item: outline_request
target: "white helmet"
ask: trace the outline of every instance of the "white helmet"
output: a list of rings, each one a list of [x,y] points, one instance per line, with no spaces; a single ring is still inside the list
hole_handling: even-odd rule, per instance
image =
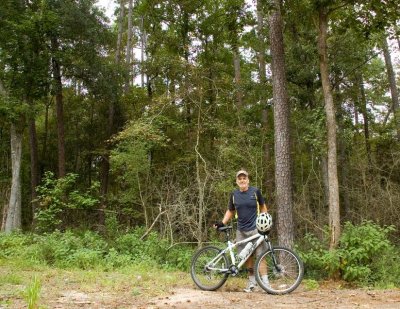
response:
[[[272,227],[272,216],[268,213],[260,213],[258,217],[257,216],[256,225],[257,229],[259,232],[260,233],[265,233],[269,231]]]

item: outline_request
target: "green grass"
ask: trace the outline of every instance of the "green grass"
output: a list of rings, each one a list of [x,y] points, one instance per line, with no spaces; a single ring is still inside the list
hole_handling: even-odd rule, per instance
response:
[[[92,300],[102,299],[105,308],[117,300],[123,300],[130,303],[142,303],[149,299],[167,294],[175,287],[194,286],[189,274],[181,271],[167,271],[159,267],[143,264],[131,265],[111,271],[100,269],[91,269],[87,270],[77,269],[65,269],[43,265],[39,266],[35,263],[30,266],[27,262],[21,263],[17,259],[10,260],[0,259],[0,304],[6,308],[52,308],[64,295],[72,291],[86,295]],[[117,307],[126,307],[126,304]]]

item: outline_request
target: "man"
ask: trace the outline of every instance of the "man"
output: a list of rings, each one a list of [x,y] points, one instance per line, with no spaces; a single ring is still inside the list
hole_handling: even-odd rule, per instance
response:
[[[248,172],[242,169],[236,173],[236,183],[239,188],[232,192],[229,201],[228,209],[225,214],[222,222],[216,223],[215,226],[217,228],[223,226],[228,223],[230,219],[234,217],[236,213],[238,219],[236,237],[236,242],[240,241],[258,233],[256,226],[256,221],[258,212],[257,207],[259,207],[259,213],[267,212],[267,207],[259,189],[251,186],[249,186],[249,181]],[[249,274],[249,281],[247,287],[243,290],[246,292],[252,292],[255,288],[257,286],[254,273],[254,256],[252,256],[247,259],[246,264]],[[263,243],[255,251],[257,257],[266,249],[265,243]],[[238,245],[238,252],[241,252],[247,243]],[[265,275],[262,276],[264,281],[268,281],[268,278],[266,274],[266,265],[265,267]]]

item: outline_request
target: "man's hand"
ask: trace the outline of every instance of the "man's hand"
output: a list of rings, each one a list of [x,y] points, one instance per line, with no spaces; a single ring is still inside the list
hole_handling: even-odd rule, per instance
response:
[[[218,222],[217,221],[214,225],[214,228],[218,229],[219,228],[223,227],[224,225],[222,221]]]

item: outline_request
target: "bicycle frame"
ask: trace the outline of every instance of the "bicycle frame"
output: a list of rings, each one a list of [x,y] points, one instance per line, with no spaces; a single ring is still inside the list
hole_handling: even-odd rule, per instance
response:
[[[221,250],[220,253],[207,264],[206,267],[211,270],[217,270],[223,273],[229,273],[236,276],[236,273],[232,273],[231,268],[233,265],[239,269],[244,265],[247,260],[254,252],[259,245],[264,241],[266,241],[270,249],[272,249],[271,243],[266,235],[255,234],[255,235],[249,237],[245,239],[235,243],[228,239],[227,241],[228,245],[225,249]],[[252,248],[245,258],[243,259],[236,265],[236,257],[233,250],[235,248],[239,245],[253,240],[257,239],[256,243],[253,244]],[[228,268],[224,269],[215,268],[211,267],[227,252],[229,252],[230,259],[232,264]]]

